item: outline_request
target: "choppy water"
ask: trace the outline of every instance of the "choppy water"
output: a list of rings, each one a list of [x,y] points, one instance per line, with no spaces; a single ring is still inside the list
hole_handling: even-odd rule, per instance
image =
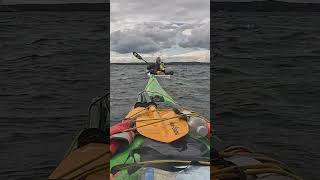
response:
[[[167,65],[175,74],[169,79],[157,79],[162,86],[178,103],[201,113],[208,117],[210,114],[209,103],[210,105],[210,69],[209,64],[191,65],[179,64],[181,65]],[[148,78],[145,72],[146,65],[119,65],[111,64],[110,75],[110,91],[111,121],[111,125],[117,122],[126,116],[126,115],[135,103],[139,92],[143,91],[148,81]]]
[[[318,170],[320,159],[319,133],[320,125],[319,117],[320,77],[320,28],[319,13],[211,13],[212,30],[211,35],[213,53],[218,55],[214,58],[212,71],[214,75],[211,82],[215,116],[214,121],[216,132],[225,142],[240,145],[246,145],[285,162],[305,179],[315,179],[320,176]],[[72,12],[46,13],[34,12],[5,13],[1,12],[0,17],[0,161],[0,179],[46,179],[53,169],[62,158],[74,135],[87,124],[87,108],[92,98],[103,94],[108,86],[108,70],[106,63],[105,13],[89,12]],[[174,69],[190,68],[193,74],[178,73],[177,80],[163,81],[163,86],[181,103],[204,113],[208,113],[204,105],[208,105],[208,96],[201,96],[208,93],[207,84],[209,79],[207,75],[209,68],[202,66],[197,68],[186,66],[179,67],[173,66]],[[111,76],[111,89],[116,90],[117,96],[111,97],[117,99],[112,106],[113,122],[122,117],[134,103],[137,93],[141,91],[147,80],[142,66],[130,66],[135,76],[128,76],[119,70],[128,68],[125,66],[113,66],[111,71],[122,76]],[[172,88],[176,85],[183,88]]]
[[[108,71],[106,57],[106,13],[100,12],[21,12],[17,13],[0,13],[0,163],[0,179],[47,179],[49,175],[62,158],[76,133],[88,124],[87,117],[87,110],[92,98],[103,94],[108,87]]]
[[[214,120],[216,133],[226,142],[238,145],[246,145],[258,151],[268,153],[273,157],[284,162],[305,179],[317,179],[320,175],[318,170],[320,166],[320,136],[319,132],[320,126],[319,100],[320,94],[320,18],[319,13],[245,13],[224,13],[211,13],[211,46],[216,56],[212,62],[214,75],[212,82],[215,118]]]

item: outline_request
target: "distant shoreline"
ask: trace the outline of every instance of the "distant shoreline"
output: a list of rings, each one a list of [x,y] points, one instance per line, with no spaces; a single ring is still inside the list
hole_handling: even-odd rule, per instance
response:
[[[168,65],[208,65],[211,63],[209,62],[168,62],[164,64]],[[146,63],[111,63],[109,64],[116,65],[146,65]]]

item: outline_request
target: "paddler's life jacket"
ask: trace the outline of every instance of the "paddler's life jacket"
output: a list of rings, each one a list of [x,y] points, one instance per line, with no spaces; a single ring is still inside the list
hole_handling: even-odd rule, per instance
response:
[[[159,63],[155,63],[154,72],[160,71],[160,64]]]
[[[152,74],[156,74],[156,72],[160,70],[160,65],[156,63],[154,64],[152,64],[148,65],[147,70]]]
[[[160,64],[160,71],[165,72],[165,65],[162,61]]]

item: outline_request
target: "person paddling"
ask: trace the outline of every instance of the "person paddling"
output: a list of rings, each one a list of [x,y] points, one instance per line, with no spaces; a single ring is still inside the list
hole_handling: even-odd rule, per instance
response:
[[[160,57],[157,57],[156,60],[155,67],[154,71],[156,75],[159,70],[160,72],[160,67],[161,61]]]
[[[164,74],[165,70],[165,66],[163,62],[162,62],[160,57],[158,57],[157,56],[156,61],[154,64],[150,64],[147,68],[151,74],[157,74],[163,72]]]
[[[162,62],[160,57],[158,57],[156,58],[155,69],[154,70],[155,74],[158,74],[165,73],[165,66],[164,62]]]
[[[148,71],[147,72],[150,76],[150,74],[159,75],[173,75],[173,71],[170,71],[166,72],[166,68],[164,62],[162,62],[160,57],[158,57],[156,58],[156,62],[154,63],[150,63],[143,59],[137,52],[133,52],[133,54],[136,58],[141,60],[148,64],[147,69]]]

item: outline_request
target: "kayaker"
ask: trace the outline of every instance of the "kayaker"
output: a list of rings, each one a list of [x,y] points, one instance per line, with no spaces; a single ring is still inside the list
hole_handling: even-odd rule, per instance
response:
[[[163,72],[165,72],[165,67],[163,62],[162,62],[160,57],[157,57],[156,60],[155,64],[150,64],[147,68],[151,74],[158,74],[158,71]]]
[[[165,74],[165,65],[163,61],[162,62],[160,57],[157,57],[156,59],[155,70],[156,74]]]
[[[160,71],[161,59],[162,58],[158,57],[156,59],[155,68],[155,72]]]

